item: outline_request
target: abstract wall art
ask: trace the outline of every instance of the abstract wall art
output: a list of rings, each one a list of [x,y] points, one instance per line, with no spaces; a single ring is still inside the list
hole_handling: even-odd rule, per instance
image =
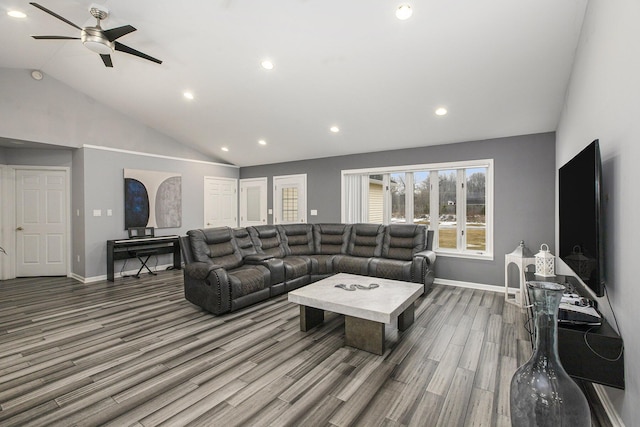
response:
[[[132,227],[176,228],[181,227],[182,207],[182,174],[167,172],[130,169],[124,169],[125,199],[125,229]]]

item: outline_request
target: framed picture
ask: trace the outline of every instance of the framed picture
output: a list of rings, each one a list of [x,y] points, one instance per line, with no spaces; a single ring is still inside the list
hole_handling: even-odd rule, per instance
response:
[[[168,172],[131,169],[124,169],[125,201],[125,229],[136,227],[177,228],[181,226],[182,208],[181,174]]]

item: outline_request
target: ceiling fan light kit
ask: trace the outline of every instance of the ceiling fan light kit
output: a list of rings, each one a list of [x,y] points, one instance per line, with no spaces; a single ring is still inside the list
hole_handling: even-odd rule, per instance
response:
[[[80,37],[58,36],[31,36],[35,39],[56,40],[65,40],[78,39],[91,51],[99,54],[103,62],[106,67],[114,67],[110,55],[115,51],[119,51],[151,61],[161,65],[162,61],[145,54],[116,41],[115,40],[136,30],[133,26],[127,25],[106,30],[103,30],[100,25],[100,21],[107,18],[109,14],[108,10],[102,6],[92,5],[89,9],[90,14],[97,20],[96,26],[89,26],[82,28],[72,22],[35,2],[29,3],[39,9],[51,15],[73,27],[80,30]]]

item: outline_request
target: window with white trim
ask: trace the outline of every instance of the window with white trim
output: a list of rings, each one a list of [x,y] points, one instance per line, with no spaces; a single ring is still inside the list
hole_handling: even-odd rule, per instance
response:
[[[386,224],[395,223],[407,223],[424,224],[434,231],[433,247],[439,255],[486,259],[493,259],[493,159],[469,161],[342,171],[342,221],[349,223],[365,222]]]

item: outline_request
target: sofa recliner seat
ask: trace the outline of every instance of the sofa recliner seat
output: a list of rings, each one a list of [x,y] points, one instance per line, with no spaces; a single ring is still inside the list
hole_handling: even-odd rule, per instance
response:
[[[288,224],[284,225],[266,225],[233,229],[226,227],[192,230],[180,238],[185,265],[184,271],[185,298],[195,304],[214,314],[220,314],[241,308],[297,288],[339,272],[422,283],[426,292],[430,289],[434,276],[435,253],[431,249],[433,233],[423,225],[403,224],[384,225],[366,224]]]
[[[310,283],[311,261],[308,257],[292,253],[291,249],[286,242],[286,234],[283,235],[281,226],[271,225],[260,225],[262,226],[249,227],[248,229],[256,249],[259,254],[270,255],[276,258],[282,259],[284,267],[284,279],[285,291],[289,291]],[[298,224],[293,225],[298,226]]]

